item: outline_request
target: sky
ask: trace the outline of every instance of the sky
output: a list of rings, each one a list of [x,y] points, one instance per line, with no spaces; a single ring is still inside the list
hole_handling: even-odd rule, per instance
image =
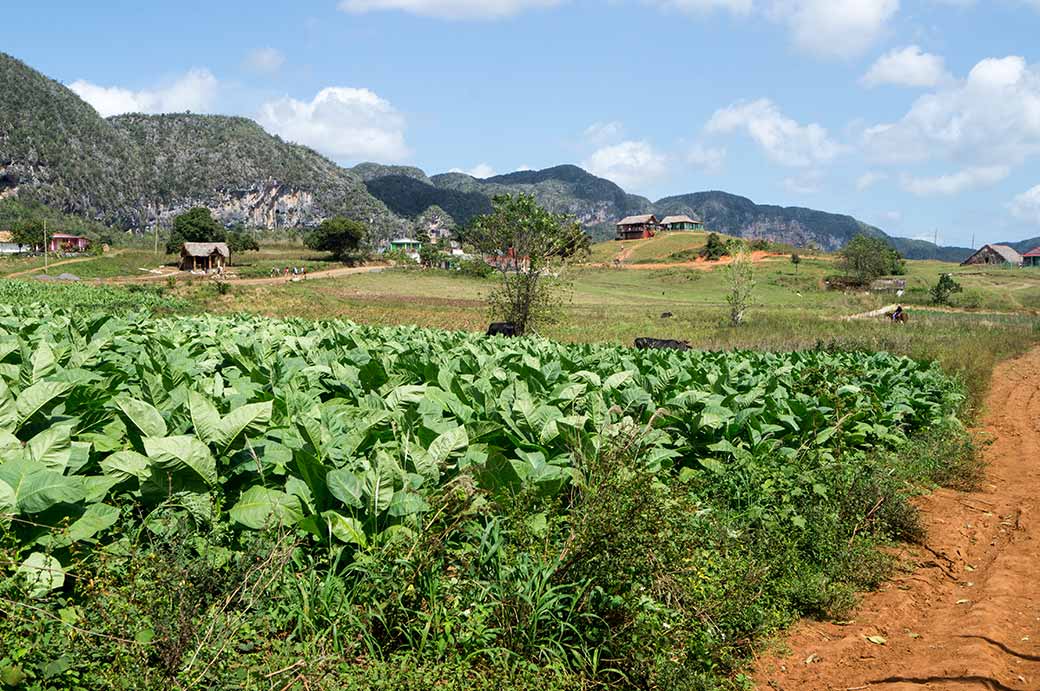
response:
[[[65,84],[106,116],[127,112],[191,112],[245,115],[286,140],[308,145],[346,166],[367,160],[420,166],[429,173],[461,170],[481,177],[572,162],[651,199],[704,190],[723,190],[765,203],[847,213],[896,235],[965,246],[1040,237],[1040,0],[306,0],[290,3],[261,0],[50,2],[6,2],[0,27],[0,49]]]

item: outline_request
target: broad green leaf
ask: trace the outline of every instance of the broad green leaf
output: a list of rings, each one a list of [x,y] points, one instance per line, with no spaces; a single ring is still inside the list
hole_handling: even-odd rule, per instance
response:
[[[120,511],[115,507],[104,504],[92,504],[80,518],[70,525],[68,531],[71,541],[80,541],[89,539],[109,528],[116,523],[120,515]]]
[[[364,547],[367,543],[367,539],[361,523],[356,518],[344,516],[336,511],[327,511],[322,514],[331,535],[343,542]]]
[[[103,473],[117,479],[120,483],[132,478],[136,478],[142,481],[149,477],[151,463],[148,457],[133,451],[122,451],[111,454],[99,462]]]
[[[389,507],[394,495],[394,486],[392,470],[388,462],[382,461],[364,473],[363,480],[363,488],[367,503],[374,513],[382,513]]]
[[[68,383],[48,381],[40,381],[33,384],[21,392],[17,397],[16,410],[19,425],[23,424],[48,405],[55,403],[57,399],[67,393],[71,387]]]
[[[52,556],[39,552],[33,552],[22,563],[17,570],[18,574],[24,578],[29,590],[30,597],[37,598],[42,598],[52,591],[60,588],[64,585],[65,573],[60,562]]]
[[[388,515],[395,517],[402,517],[429,511],[430,508],[426,501],[419,495],[408,491],[401,491],[395,492],[387,509]]]
[[[362,498],[364,492],[362,483],[354,473],[345,469],[338,469],[327,472],[326,481],[330,493],[348,507],[359,508],[363,507]]]
[[[209,448],[195,436],[181,436],[144,439],[146,453],[156,467],[166,470],[191,470],[210,485],[215,485],[218,481],[216,462]]]
[[[195,391],[190,391],[188,396],[189,412],[196,435],[203,441],[207,443],[220,443],[222,438],[221,419],[219,412],[209,399]]]
[[[262,432],[270,421],[272,413],[272,402],[267,402],[244,405],[231,411],[220,423],[221,433],[221,439],[220,444],[225,450],[233,445],[239,437],[250,432]]]
[[[71,427],[67,425],[57,425],[49,428],[39,433],[25,445],[28,458],[49,469],[60,472],[64,472],[69,462],[71,447]]]
[[[229,512],[233,520],[249,528],[256,529],[272,526],[292,526],[303,517],[298,497],[280,491],[255,485],[242,494],[239,500]]]
[[[84,500],[84,490],[82,482],[79,478],[65,476],[58,472],[45,469],[29,459],[16,459],[0,465],[0,479],[14,491],[16,511],[22,514],[32,514],[39,513],[61,503],[76,503]]]
[[[431,444],[428,450],[429,455],[434,463],[441,465],[446,461],[452,452],[464,449],[469,443],[468,435],[464,427],[460,426],[440,434]]]
[[[167,433],[167,427],[164,419],[157,409],[147,402],[125,396],[114,399],[116,405],[126,417],[140,432],[145,437],[165,437]]]

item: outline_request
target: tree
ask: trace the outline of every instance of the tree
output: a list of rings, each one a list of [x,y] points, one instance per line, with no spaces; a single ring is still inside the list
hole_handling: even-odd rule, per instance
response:
[[[905,271],[905,263],[901,255],[883,239],[860,234],[855,237],[838,253],[839,264],[846,274],[850,274],[861,282],[865,283],[884,275],[902,275]]]
[[[954,280],[951,274],[947,273],[942,273],[939,277],[937,284],[931,288],[930,292],[933,303],[937,305],[948,305],[953,294],[963,292],[962,286]]]
[[[342,217],[336,217],[324,220],[320,226],[307,235],[305,242],[306,246],[317,251],[330,252],[337,261],[352,262],[360,260],[363,253],[362,249],[367,235],[367,228],[363,223]]]
[[[187,242],[225,242],[227,234],[223,227],[216,222],[208,208],[202,207],[196,207],[175,217],[172,230],[167,240],[166,251],[169,254],[179,253],[183,244]]]
[[[534,331],[541,324],[551,322],[562,300],[563,286],[559,278],[562,270],[571,259],[588,252],[589,239],[575,219],[567,215],[551,213],[540,206],[532,195],[521,194],[514,196],[497,196],[492,199],[492,213],[477,218],[460,235],[463,241],[471,245],[497,268],[500,280],[489,296],[489,309],[492,319],[513,323],[520,335]]]
[[[727,282],[729,290],[726,299],[729,309],[729,320],[732,327],[740,326],[743,322],[746,311],[752,304],[752,296],[756,283],[754,275],[754,267],[752,259],[746,250],[742,248],[734,257],[733,261],[726,267]]]
[[[232,231],[227,234],[227,243],[230,250],[233,254],[241,252],[252,251],[259,251],[260,247],[255,238],[250,233],[243,231]]]
[[[699,255],[709,261],[715,261],[729,254],[729,249],[726,243],[720,237],[717,233],[712,232],[708,235],[705,247],[703,247]]]
[[[37,218],[27,218],[14,223],[11,228],[12,238],[12,242],[22,246],[33,247],[44,245],[44,225],[43,221]]]
[[[790,260],[795,270],[797,274],[799,265],[801,261],[800,255],[796,252],[791,254]]]

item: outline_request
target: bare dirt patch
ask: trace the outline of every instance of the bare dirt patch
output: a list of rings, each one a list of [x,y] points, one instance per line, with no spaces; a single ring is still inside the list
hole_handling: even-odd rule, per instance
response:
[[[791,630],[787,643],[791,653],[766,655],[757,662],[755,678],[757,688],[790,691],[881,689],[888,691],[985,689],[1023,691],[1040,689],[1040,546],[1037,517],[1040,512],[1040,348],[997,367],[987,399],[983,431],[993,441],[985,453],[989,468],[981,491],[970,494],[943,489],[918,500],[929,532],[926,546],[904,546],[902,556],[916,568],[866,597],[854,621],[842,624],[804,621]]]

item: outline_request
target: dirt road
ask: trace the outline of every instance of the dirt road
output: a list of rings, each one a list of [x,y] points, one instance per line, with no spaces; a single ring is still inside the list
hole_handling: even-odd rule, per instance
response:
[[[56,267],[79,263],[89,261],[96,257],[88,256],[50,262],[48,265],[48,271]],[[44,272],[44,267],[41,266],[9,274],[5,278],[18,278],[26,276],[33,275]]]
[[[1040,348],[1022,357],[998,366],[988,398],[984,429],[993,441],[985,454],[990,467],[981,492],[965,494],[944,489],[919,500],[929,534],[927,546],[907,547],[905,553],[918,567],[911,573],[903,573],[881,591],[866,596],[853,622],[844,625],[804,621],[795,627],[788,639],[791,655],[768,655],[758,661],[755,677],[757,689],[785,691],[876,689],[885,691],[936,690],[953,691],[987,689],[1002,691],[1040,690],[1040,467]]]

